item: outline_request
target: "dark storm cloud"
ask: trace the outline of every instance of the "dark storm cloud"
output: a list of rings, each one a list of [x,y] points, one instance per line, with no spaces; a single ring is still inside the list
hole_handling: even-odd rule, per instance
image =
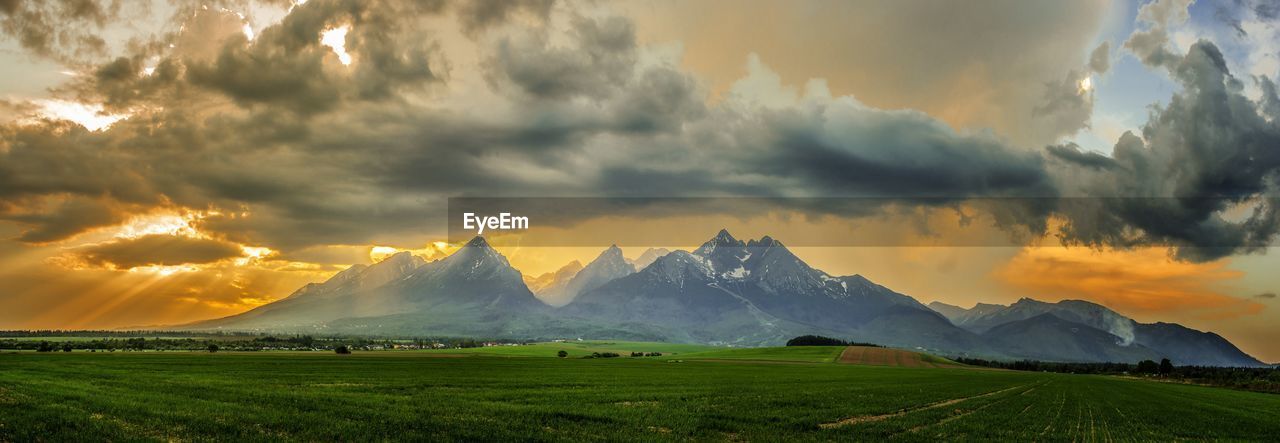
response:
[[[748,170],[796,182],[827,196],[924,197],[954,197],[1014,195],[1027,196],[1051,196],[1053,192],[1039,155],[1010,148],[994,137],[958,134],[939,122],[919,113],[886,112],[858,106],[846,108],[836,105],[822,113],[785,112],[765,117],[761,123],[768,131],[769,145],[741,163]]]
[[[442,235],[447,196],[640,196],[871,197],[847,208],[802,207],[817,212],[864,216],[892,204],[949,205],[975,199],[1028,198],[1028,204],[981,204],[1001,224],[1042,232],[1054,211],[1067,220],[1064,241],[1094,245],[1177,244],[1184,259],[1204,259],[1252,249],[1274,237],[1275,210],[1266,208],[1244,223],[1223,220],[1222,211],[1274,187],[1276,121],[1244,97],[1210,44],[1198,45],[1187,57],[1171,56],[1171,71],[1188,89],[1154,112],[1142,136],[1125,135],[1109,158],[1068,145],[1028,152],[990,133],[958,131],[921,112],[876,110],[849,97],[785,94],[776,77],[759,69],[716,104],[709,104],[703,86],[676,61],[656,59],[639,47],[632,22],[618,17],[594,18],[573,14],[563,35],[547,27],[494,26],[517,13],[546,18],[541,1],[516,4],[311,0],[249,41],[240,32],[237,16],[220,11],[194,12],[184,23],[218,39],[213,43],[184,34],[167,35],[97,67],[66,90],[133,116],[97,133],[58,121],[0,126],[0,200],[5,218],[27,225],[23,241],[56,241],[96,227],[120,223],[121,214],[167,209],[216,210],[193,224],[218,239],[291,253],[320,245],[404,244]],[[452,96],[456,79],[427,19],[453,13],[480,50],[481,94]],[[1050,86],[1064,106],[1044,110],[1081,125],[1092,105],[1079,91],[1077,72]],[[322,30],[349,24],[346,44],[355,61],[346,67],[319,40]],[[1210,196],[1222,201],[1086,199],[1054,206],[1064,190],[1089,197]],[[1079,73],[1107,70],[1109,46],[1100,46]],[[1273,84],[1260,78],[1267,110],[1277,108]],[[53,198],[68,207],[35,205]]]
[[[66,62],[85,56],[104,55],[107,46],[105,41],[97,35],[108,22],[119,16],[122,4],[118,1],[102,2],[91,0],[57,0],[39,1],[5,0],[0,2],[0,30],[15,40],[26,50],[37,56],[46,57]]]
[[[439,78],[434,68],[435,48],[430,39],[413,38],[421,19],[441,12],[442,2],[346,1],[317,1],[299,6],[278,25],[264,29],[251,45],[235,41],[245,37],[234,35],[211,62],[186,61],[189,78],[193,84],[217,90],[242,104],[282,105],[295,111],[307,113],[329,111],[342,99],[379,100],[390,98],[403,87],[420,87]],[[357,55],[360,61],[347,68],[355,72],[337,72],[325,68],[326,63],[335,64],[336,57],[330,48],[321,44],[319,37],[323,31],[342,25],[351,26],[346,38],[346,51]]]
[[[1253,297],[1259,299],[1273,299],[1277,298],[1277,294],[1268,292],[1269,293],[1262,293],[1254,295]]]
[[[552,100],[572,98],[577,96],[600,97],[612,91],[632,76],[637,54],[636,40],[632,22],[620,17],[614,17],[599,21],[582,18],[575,21],[574,28],[576,39],[574,47],[553,47],[544,36],[532,35],[502,39],[492,60],[494,75],[512,83],[532,97]]]
[[[544,130],[515,133],[488,128],[467,136],[472,142],[505,134],[514,138],[501,141],[503,146],[546,147],[541,159],[530,159],[532,163],[562,167],[573,156],[596,153],[591,139],[605,135],[621,136],[607,153],[622,159],[615,163],[605,155],[589,169],[573,176],[580,185],[558,186],[563,190],[621,195],[653,195],[948,196],[959,197],[987,193],[1052,194],[1038,155],[1010,148],[993,137],[959,134],[920,112],[884,112],[850,101],[826,101],[803,109],[767,110],[729,103],[708,110],[696,81],[673,66],[640,66],[633,26],[623,18],[579,19],[574,23],[575,42],[567,47],[550,46],[545,39],[502,40],[488,66],[490,78],[500,90],[513,94],[513,100],[532,99],[523,111]]]
[[[1140,137],[1127,132],[1116,145],[1111,158],[1114,165],[1072,185],[1093,199],[1074,203],[1079,206],[1064,209],[1070,223],[1063,231],[1063,239],[1070,243],[1128,246],[1150,244],[1178,246],[1176,257],[1196,261],[1210,260],[1237,253],[1257,251],[1269,245],[1280,228],[1276,182],[1280,174],[1280,114],[1264,104],[1276,100],[1274,88],[1263,88],[1266,96],[1260,104],[1243,95],[1243,84],[1230,74],[1222,55],[1214,44],[1202,41],[1192,46],[1186,55],[1157,62],[1168,68],[1172,78],[1184,87],[1167,105],[1154,107]],[[1244,206],[1242,217],[1228,217],[1228,211]],[[1050,150],[1056,157],[1067,159],[1058,148]],[[1092,167],[1095,162],[1074,160],[1076,164]]]
[[[96,266],[109,266],[119,269],[126,269],[151,265],[170,266],[188,264],[203,264],[241,256],[242,252],[239,246],[223,241],[162,234],[153,234],[135,238],[121,239],[85,246],[74,250],[72,254],[87,263]]]
[[[1076,143],[1069,143],[1061,145],[1053,145],[1046,147],[1046,152],[1053,158],[1081,166],[1098,169],[1106,169],[1116,167],[1117,163],[1109,157],[1096,153],[1083,151]]]
[[[30,227],[21,240],[40,243],[65,239],[87,229],[119,223],[130,210],[163,204],[164,197],[155,188],[154,178],[145,174],[146,164],[156,159],[140,159],[117,144],[118,140],[109,134],[92,132],[70,122],[47,121],[34,125],[7,125],[0,127],[0,200],[0,218],[20,222]]]
[[[418,91],[446,79],[432,68],[440,57],[419,26],[422,16],[440,13],[439,4],[314,0],[294,9],[280,24],[262,30],[252,43],[239,34],[233,14],[200,11],[188,20],[206,34],[223,36],[218,47],[176,36],[175,52],[161,55],[150,76],[140,74],[156,45],[101,65],[74,90],[120,109],[156,107],[97,134],[64,124],[13,128],[5,178],[13,198],[33,198],[52,193],[104,197],[145,206],[222,210],[195,223],[227,240],[287,251],[318,245],[384,242],[442,225],[444,195],[689,195],[938,197],[1053,194],[1040,156],[1018,150],[987,134],[960,134],[922,113],[881,111],[850,100],[828,99],[797,107],[765,109],[742,102],[709,107],[698,81],[672,63],[643,63],[632,23],[624,18],[573,18],[566,43],[554,43],[538,29],[517,30],[492,40],[484,74],[503,105],[497,109],[429,109],[402,99],[396,91]],[[356,60],[350,67],[337,66],[329,48],[319,45],[320,31],[349,23],[348,50]],[[32,232],[40,232],[54,221],[26,218]],[[859,204],[858,215],[875,210]]]
[[[545,20],[556,2],[555,0],[473,0],[460,3],[458,9],[459,20],[465,33],[473,35],[488,28],[505,22],[514,16],[522,13],[530,15],[538,19]]]
[[[19,209],[14,212],[7,211],[0,207],[0,220],[10,220],[35,227],[25,231],[18,237],[19,241],[31,243],[45,243],[63,240],[92,228],[117,224],[125,220],[128,214],[118,205],[102,200],[81,197],[77,197],[37,206],[39,212],[30,212]]]
[[[358,177],[362,140],[343,138],[338,147],[310,138],[318,114],[367,102],[398,108],[396,93],[436,82],[434,40],[421,36],[420,21],[441,11],[441,2],[377,2],[316,0],[295,8],[281,24],[262,30],[251,44],[241,33],[239,16],[216,8],[192,8],[177,14],[188,33],[163,35],[159,41],[134,46],[136,51],[97,66],[90,75],[75,79],[65,92],[135,115],[101,132],[92,132],[71,123],[11,124],[1,128],[4,149],[0,149],[0,201],[10,208],[0,216],[28,225],[22,241],[59,241],[94,227],[119,223],[123,214],[89,213],[69,203],[66,210],[31,213],[31,203],[49,195],[71,195],[70,202],[95,201],[136,203],[135,209],[182,207],[203,210],[211,207],[242,211],[253,205],[255,219],[210,217],[206,225],[257,228],[227,234],[273,246],[292,246],[300,242],[365,241],[388,226],[420,225],[428,209],[419,200],[375,198],[380,193]],[[345,24],[351,27],[346,46],[359,60],[350,67],[338,66],[332,50],[319,44],[320,31]],[[327,240],[300,226],[329,227],[332,238]],[[371,221],[371,217],[398,216],[402,223]],[[149,76],[142,73],[149,59],[160,56]],[[154,52],[167,41],[175,42],[167,53]],[[285,226],[263,226],[271,220]],[[239,106],[239,110],[226,107],[228,101]],[[221,41],[214,47],[204,40]]]
[[[1263,95],[1260,105],[1264,113],[1274,120],[1280,115],[1280,95],[1277,90],[1276,84],[1269,78],[1265,77],[1256,77]]]

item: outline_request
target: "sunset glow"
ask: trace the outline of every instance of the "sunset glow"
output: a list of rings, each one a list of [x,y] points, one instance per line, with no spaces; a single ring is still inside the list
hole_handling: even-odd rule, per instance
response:
[[[189,322],[233,314],[281,299],[350,268],[408,252],[428,264],[457,254],[467,242],[447,226],[451,198],[563,198],[524,232],[486,232],[485,236],[524,279],[554,273],[574,261],[587,265],[615,242],[634,261],[650,247],[694,250],[723,227],[743,239],[770,237],[828,276],[858,275],[914,298],[958,305],[1075,299],[1098,303],[1141,321],[1173,321],[1220,334],[1261,359],[1280,360],[1276,280],[1275,202],[1274,121],[1275,35],[1265,14],[1224,6],[1220,14],[1197,2],[932,5],[928,15],[887,2],[849,5],[814,15],[802,7],[748,4],[728,11],[714,3],[580,5],[515,1],[489,11],[474,5],[433,8],[394,1],[351,4],[297,1],[172,6],[164,12],[127,6],[74,17],[53,6],[21,5],[58,31],[45,40],[15,39],[18,22],[2,31],[11,41],[0,142],[0,259],[1,327],[108,327]],[[962,23],[974,16],[999,17],[965,40],[927,17],[950,17]],[[696,205],[648,206],[628,213],[633,198],[702,197],[726,197]],[[778,207],[734,206],[738,199],[777,198]],[[573,207],[581,198],[627,197],[598,207]],[[1201,115],[1218,96],[1232,104],[1213,116]],[[1230,12],[1241,30],[1215,22]],[[770,23],[743,33],[741,23]]]
[[[1275,0],[968,0],[464,0],[0,1],[0,441],[883,441],[1270,441],[1280,432],[1280,11]]]
[[[330,47],[340,62],[344,65],[351,65],[352,59],[345,48],[347,32],[351,29],[348,25],[343,25],[336,28],[330,29],[323,32],[320,40],[323,45]]]
[[[99,131],[109,128],[115,123],[127,117],[127,115],[105,113],[103,106],[98,104],[87,104],[73,101],[55,100],[41,100],[37,102],[41,109],[42,116],[46,118],[71,121],[80,125],[91,131]]]

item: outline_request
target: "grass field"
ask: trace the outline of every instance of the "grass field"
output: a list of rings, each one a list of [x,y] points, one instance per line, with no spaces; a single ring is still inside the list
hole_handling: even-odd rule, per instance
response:
[[[1269,440],[1280,434],[1280,396],[1113,377],[948,368],[916,368],[832,364],[829,347],[801,351],[756,349],[703,351],[710,358],[628,358],[594,359],[450,354],[442,352],[368,352],[344,356],[316,353],[0,353],[0,441],[169,440],[378,440],[382,439],[511,440],[621,439],[628,440],[797,440],[900,439],[1133,440],[1222,439]],[[772,364],[801,356],[816,363]],[[565,344],[546,345],[552,352]]]
[[[162,339],[182,340],[185,339],[203,339],[207,336],[177,336],[135,335],[131,336],[127,335],[118,335],[116,336],[33,336],[11,337],[0,337],[0,340],[35,342],[45,341],[50,342],[85,342],[99,340],[127,340],[131,338]],[[229,340],[238,338],[246,340],[252,339],[252,336],[217,336],[222,340]]]
[[[766,362],[795,362],[828,363],[833,362],[837,359],[844,347],[825,346],[798,347],[756,348],[728,349],[720,348],[711,350],[686,354],[680,357],[688,359],[734,360]]]
[[[586,356],[596,352],[612,352],[627,356],[632,352],[660,352],[665,357],[681,356],[693,353],[724,348],[701,345],[644,342],[608,341],[567,341],[563,342],[535,343],[526,345],[481,347],[473,348],[428,350],[427,353],[458,355],[478,355],[516,357],[555,357],[558,351],[565,350],[570,358]]]

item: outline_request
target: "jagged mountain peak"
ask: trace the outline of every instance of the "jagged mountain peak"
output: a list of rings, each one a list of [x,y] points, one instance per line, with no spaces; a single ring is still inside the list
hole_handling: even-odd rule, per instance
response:
[[[586,267],[575,260],[556,272],[577,284],[560,303],[531,293],[521,274],[482,238],[476,237],[446,258],[430,262],[403,251],[373,265],[356,265],[299,291],[305,295],[275,302],[236,316],[199,323],[191,328],[313,328],[319,325],[345,331],[373,324],[407,328],[420,332],[494,335],[511,334],[513,325],[530,324],[535,334],[563,334],[563,330],[595,331],[599,324],[617,324],[627,333],[653,334],[669,339],[719,343],[770,344],[804,333],[821,333],[896,346],[919,347],[957,352],[1072,361],[1131,361],[1135,358],[1169,357],[1178,364],[1256,366],[1261,364],[1218,335],[1167,323],[1141,324],[1092,302],[1068,300],[1048,303],[1026,297],[1008,306],[978,303],[970,310],[934,302],[934,310],[859,275],[833,276],[811,267],[770,236],[743,243],[724,230],[709,242],[705,251],[664,253],[638,274],[615,245],[605,249]],[[561,310],[543,309],[572,301]]]
[[[596,269],[607,268],[618,271],[626,271],[627,274],[635,272],[634,266],[626,260],[621,249],[615,245],[613,245],[603,251],[591,262],[586,265],[582,270],[585,271]]]
[[[465,257],[482,255],[485,256],[493,256],[502,257],[502,255],[495,249],[481,236],[476,236],[457,251],[456,251],[445,260],[456,257]]]
[[[727,230],[722,230],[714,237],[692,253],[714,274],[740,279],[749,275],[750,271],[747,267],[747,262],[754,254],[746,248],[746,243],[733,237]]]
[[[696,255],[700,255],[705,257],[714,254],[717,249],[724,248],[739,248],[744,247],[746,243],[733,237],[725,228],[718,232],[716,236],[706,242],[693,253]]]
[[[426,263],[425,259],[415,255],[408,251],[401,251],[386,257],[374,264],[368,266],[360,271],[359,275],[363,276],[369,274],[388,272],[399,272],[404,273],[410,271],[419,267]]]
[[[580,261],[575,259],[555,271],[548,272],[538,276],[523,275],[523,278],[528,288],[537,295],[541,295],[545,291],[553,291],[564,286],[579,272],[584,268]]]
[[[757,247],[781,247],[783,246],[781,242],[772,238],[771,236],[765,235],[761,239],[757,240],[747,240],[746,246],[750,248]]]
[[[542,301],[553,306],[561,306],[570,302],[580,294],[599,287],[613,280],[636,273],[635,266],[625,259],[621,250],[615,244],[604,250],[593,260],[575,274],[563,285],[548,288],[536,294]]]
[[[478,247],[491,248],[487,241],[481,236],[477,235],[467,242],[464,246],[467,247]]]
[[[413,255],[410,251],[400,251],[385,257],[377,263],[381,264],[381,263],[385,262],[393,262],[406,261],[410,260]]]
[[[639,257],[635,259],[632,263],[635,267],[637,271],[644,269],[650,265],[659,258],[670,253],[672,251],[662,248],[649,248],[642,253]]]
[[[1037,306],[1051,304],[1028,297],[1022,297],[1011,305],[1013,306],[1022,305],[1033,306]]]
[[[657,259],[641,271],[657,280],[680,284],[687,280],[695,278],[702,282],[710,281],[714,278],[712,268],[706,258],[681,250],[675,250]]]
[[[369,267],[369,265],[361,264],[355,264],[335,274],[325,281],[309,283],[289,295],[286,299],[310,295],[330,291],[356,280],[361,273]]]
[[[738,241],[725,229],[721,229],[717,234],[714,239],[726,243],[734,243]]]
[[[519,274],[502,254],[493,248],[481,236],[476,236],[462,247],[447,257],[438,261],[443,268],[456,269],[464,269],[466,275],[478,278],[500,274]],[[516,277],[522,281],[523,277]]]
[[[622,250],[615,244],[607,248],[598,256],[596,260],[599,260],[603,258],[607,258],[611,260],[615,259],[625,261]]]
[[[407,251],[403,251],[390,255],[372,265],[356,264],[334,275],[322,283],[311,283],[287,298],[306,296],[328,296],[338,293],[361,290],[378,287],[392,281],[399,280],[411,275],[426,264],[425,260]]]
[[[359,272],[359,278],[367,278],[370,276],[382,274],[407,274],[420,267],[426,263],[426,260],[407,251],[401,251],[386,257],[374,264],[368,266]]]
[[[362,272],[369,267],[369,265],[363,264],[354,264],[346,269],[335,274],[323,283],[330,283],[346,281],[356,277]]]

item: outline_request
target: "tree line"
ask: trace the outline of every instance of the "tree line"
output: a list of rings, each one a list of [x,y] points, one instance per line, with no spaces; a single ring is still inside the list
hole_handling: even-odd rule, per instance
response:
[[[786,342],[786,346],[855,346],[882,347],[879,345],[871,343],[855,342],[829,337],[814,335],[803,335],[791,339]]]
[[[341,346],[353,350],[468,348],[506,344],[522,344],[523,342],[504,340],[486,340],[446,338],[440,339],[394,339],[354,337],[316,337],[304,334],[294,335],[252,335],[210,334],[202,336],[173,336],[131,337],[116,333],[112,336],[73,335],[50,335],[8,336],[0,339],[0,350],[15,350],[45,352],[62,351],[89,351],[96,352],[135,351],[271,351],[275,350],[314,351],[334,350]],[[33,340],[39,337],[49,337],[51,340]],[[75,338],[66,340],[56,340],[60,337]]]
[[[1030,360],[1006,361],[997,361],[963,357],[951,359],[962,364],[1022,371],[1135,376],[1263,392],[1280,393],[1280,369],[1273,367],[1247,367],[1178,366],[1168,359],[1163,359],[1159,362],[1151,360],[1144,360],[1134,363],[1083,363],[1049,362]]]

